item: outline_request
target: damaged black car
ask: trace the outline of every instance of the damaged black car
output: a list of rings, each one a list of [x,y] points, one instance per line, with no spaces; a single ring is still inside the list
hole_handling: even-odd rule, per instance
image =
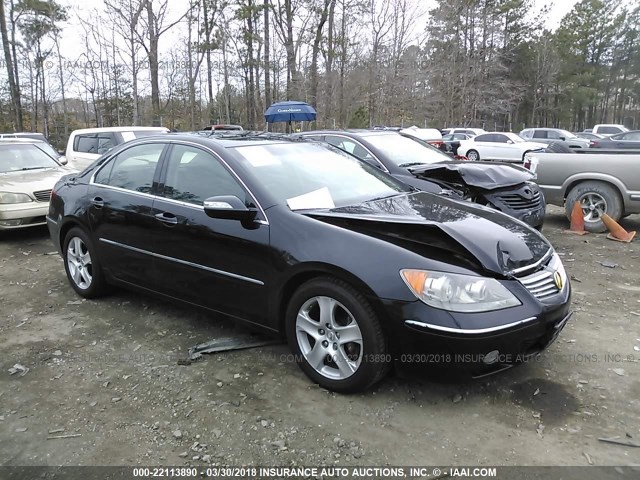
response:
[[[361,391],[381,380],[393,364],[438,363],[491,371],[516,363],[545,349],[559,334],[570,317],[570,284],[559,256],[541,233],[498,211],[415,189],[342,151],[322,143],[254,138],[219,139],[172,134],[138,139],[116,147],[83,172],[64,176],[53,189],[47,222],[53,242],[61,255],[70,286],[82,297],[93,298],[109,293],[111,284],[217,312],[287,338],[293,354],[289,357],[315,382],[328,389],[343,392]]]
[[[326,142],[363,160],[390,174],[403,182],[422,190],[470,201],[496,209],[522,221],[535,228],[541,230],[543,225],[546,206],[544,197],[537,184],[533,181],[536,175],[518,166],[485,162],[455,161],[449,156],[418,139],[390,131],[348,130],[346,131],[318,131],[306,132],[300,135],[305,138]]]

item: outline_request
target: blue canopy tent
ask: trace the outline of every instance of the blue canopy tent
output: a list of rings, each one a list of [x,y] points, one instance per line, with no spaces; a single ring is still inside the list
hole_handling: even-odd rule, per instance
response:
[[[284,101],[272,104],[265,113],[265,119],[267,123],[287,122],[290,127],[292,121],[316,121],[316,110],[310,105],[304,102],[298,101]]]

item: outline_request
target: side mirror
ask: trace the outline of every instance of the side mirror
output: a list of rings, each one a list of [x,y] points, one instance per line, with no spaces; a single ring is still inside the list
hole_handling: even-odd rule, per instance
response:
[[[567,139],[563,136],[561,136],[560,135],[559,140],[564,141]]]
[[[204,201],[204,210],[207,215],[212,218],[245,221],[250,221],[254,220],[257,214],[257,209],[253,208],[247,208],[245,204],[238,197],[229,195],[230,196],[216,196],[208,198]]]
[[[58,158],[58,162],[62,165],[67,165],[68,163],[68,161],[65,156],[61,156]]]
[[[513,144],[514,142],[511,140],[507,140],[508,145],[509,144]]]

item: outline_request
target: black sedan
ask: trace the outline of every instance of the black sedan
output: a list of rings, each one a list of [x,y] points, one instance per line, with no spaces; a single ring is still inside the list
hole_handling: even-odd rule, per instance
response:
[[[535,175],[518,166],[492,162],[478,162],[454,161],[447,155],[423,141],[412,136],[385,131],[347,130],[345,131],[314,131],[301,134],[303,138],[326,142],[367,162],[390,174],[401,181],[424,191],[443,194],[470,201],[494,208],[522,221],[537,229],[542,229],[546,206],[544,197],[537,184],[533,182]]]
[[[554,340],[569,318],[570,284],[560,259],[543,235],[500,212],[412,189],[370,165],[325,144],[284,140],[216,139],[185,135],[170,135],[133,140],[112,150],[83,172],[64,177],[54,188],[47,221],[53,242],[60,251],[71,287],[82,297],[91,298],[106,294],[109,284],[148,292],[224,314],[274,333],[286,333],[297,363],[312,380],[329,389],[344,392],[362,391],[383,378],[393,360],[409,362],[440,352],[445,363],[462,362],[491,369],[541,351]]]

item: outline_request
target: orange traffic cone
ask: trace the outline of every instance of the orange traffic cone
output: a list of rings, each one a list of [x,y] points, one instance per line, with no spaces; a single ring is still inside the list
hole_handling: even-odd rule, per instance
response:
[[[582,208],[580,202],[576,201],[572,210],[570,221],[570,229],[562,231],[565,233],[580,235],[584,235],[588,233],[588,232],[584,230],[584,216]]]
[[[636,234],[635,231],[628,232],[618,223],[606,214],[602,214],[601,218],[603,222],[609,231],[610,232],[607,236],[607,238],[613,240],[628,243],[632,241]]]

